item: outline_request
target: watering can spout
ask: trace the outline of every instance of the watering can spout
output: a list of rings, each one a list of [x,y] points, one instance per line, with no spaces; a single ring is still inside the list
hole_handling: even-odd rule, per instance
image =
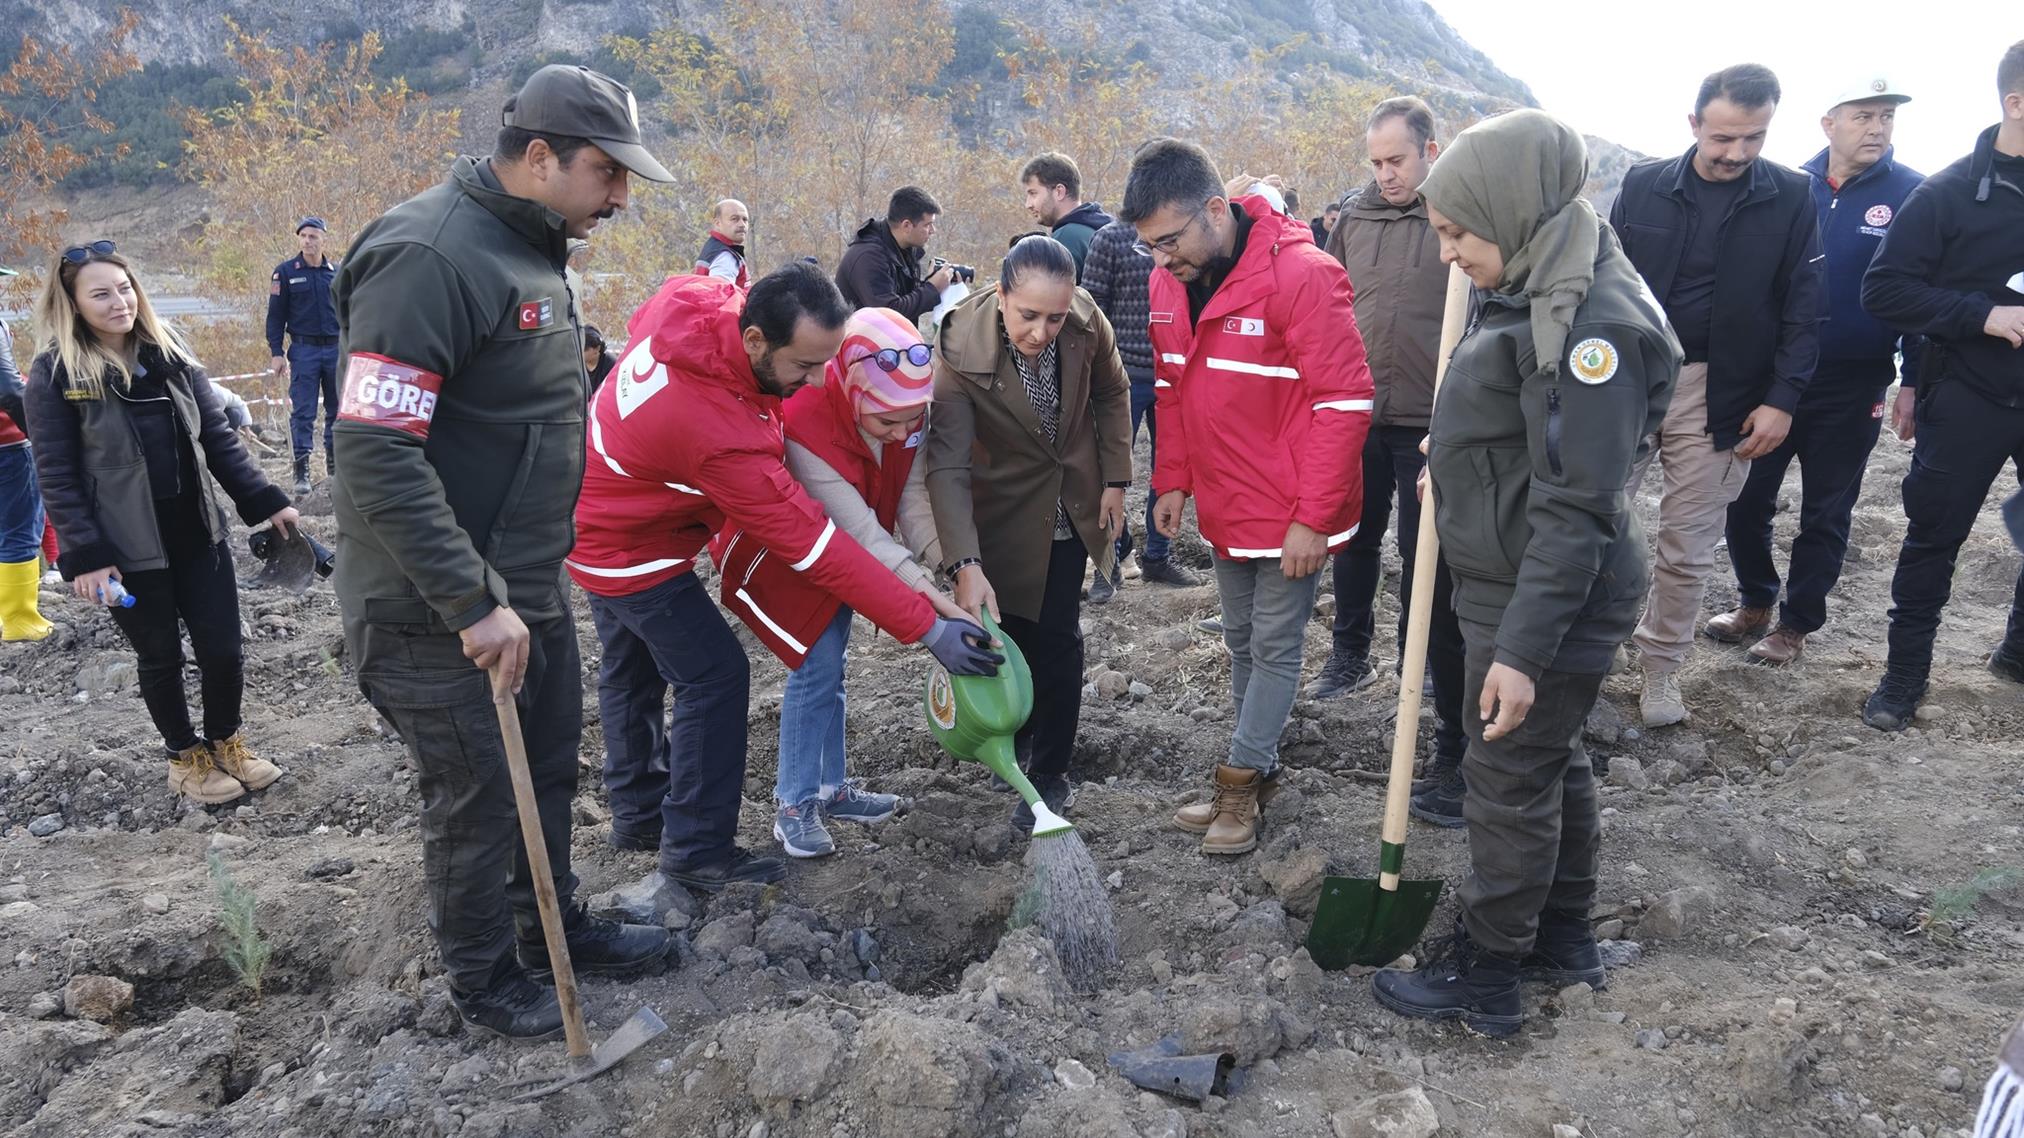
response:
[[[1031,672],[1018,647],[987,614],[982,620],[986,631],[999,643],[1006,659],[992,675],[954,676],[938,666],[930,674],[923,698],[931,732],[946,751],[960,760],[976,762],[988,768],[1013,787],[1034,810],[1036,821],[1034,836],[1065,832],[1073,827],[1048,808],[1018,766],[1014,739],[1034,707]]]

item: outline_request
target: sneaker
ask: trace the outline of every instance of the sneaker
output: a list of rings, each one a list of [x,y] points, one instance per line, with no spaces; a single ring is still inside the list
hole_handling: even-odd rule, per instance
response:
[[[1652,728],[1679,724],[1689,717],[1676,672],[1663,672],[1647,672],[1644,677],[1643,692],[1641,699],[1641,716],[1645,727]]]
[[[1097,572],[1092,577],[1087,596],[1088,603],[1098,605],[1107,604],[1114,598],[1121,579],[1114,566],[1113,572],[1109,574]]]
[[[1526,981],[1546,983],[1558,988],[1584,982],[1597,991],[1606,987],[1606,974],[1591,925],[1585,917],[1548,910],[1541,913],[1533,950],[1520,961],[1521,978]]]
[[[716,860],[703,863],[662,863],[662,874],[668,878],[689,888],[705,892],[716,892],[731,884],[746,883],[770,884],[785,879],[786,864],[777,857],[756,854],[735,844],[726,855]]]
[[[812,797],[794,805],[781,804],[777,807],[773,833],[789,857],[808,859],[830,856],[835,853],[835,843],[824,825],[821,799]]]
[[[2024,683],[2024,647],[2014,647],[2007,641],[1992,654],[1987,663],[1988,670],[1993,674],[2013,682]]]
[[[1382,969],[1372,977],[1372,992],[1379,1003],[1400,1015],[1429,1020],[1460,1019],[1471,1029],[1485,1035],[1503,1038],[1517,1033],[1522,1025],[1519,962],[1489,953],[1477,947],[1459,922],[1455,933],[1439,942],[1429,963],[1417,970]]]
[[[1066,816],[1074,801],[1073,787],[1066,775],[1043,775],[1033,780],[1034,786],[1046,806],[1057,815]],[[1021,798],[1011,817],[1011,823],[1014,828],[1023,832],[1030,831],[1036,822],[1032,808]]]
[[[226,740],[211,742],[214,763],[217,768],[241,783],[250,791],[263,790],[281,777],[283,771],[273,763],[252,754],[245,744],[241,733],[236,732]]]
[[[1704,632],[1711,638],[1720,642],[1734,644],[1762,636],[1771,631],[1774,613],[1771,608],[1745,605],[1711,618],[1704,627]]]
[[[1225,630],[1219,613],[1195,622],[1199,630],[1219,636],[1223,635]]]
[[[634,832],[623,829],[614,822],[608,838],[609,844],[617,850],[631,852],[656,852],[660,848],[661,830],[658,826],[650,832]]]
[[[1877,729],[1890,732],[1903,730],[1913,722],[1918,705],[1926,693],[1927,684],[1924,678],[1907,676],[1887,670],[1879,685],[1867,699],[1862,710],[1862,718],[1865,724]]]
[[[170,762],[168,785],[173,792],[201,805],[216,805],[242,798],[247,792],[246,786],[215,766],[213,753],[206,744],[200,742],[176,752]]]
[[[905,813],[911,804],[900,795],[876,793],[865,790],[854,781],[847,779],[834,795],[821,803],[822,813],[829,819],[868,825],[884,821],[898,814]]]
[[[535,982],[523,971],[514,968],[511,973],[487,991],[469,994],[452,991],[452,999],[467,1029],[475,1033],[525,1041],[542,1041],[562,1035],[564,1018],[553,987]]]
[[[1311,699],[1326,699],[1339,697],[1360,690],[1373,684],[1377,677],[1368,660],[1337,649],[1332,651],[1319,676],[1306,690],[1306,696]]]
[[[1408,809],[1411,815],[1436,826],[1452,829],[1465,827],[1466,821],[1463,812],[1466,785],[1460,766],[1446,768],[1441,778],[1433,786],[1411,798]]]
[[[1152,559],[1143,557],[1140,562],[1140,578],[1143,582],[1159,584],[1175,587],[1193,587],[1201,584],[1200,578],[1192,571],[1168,558]]]
[[[565,915],[565,937],[572,970],[578,975],[636,976],[664,972],[669,962],[672,937],[666,928],[619,921],[592,915],[578,902]],[[551,983],[553,975],[546,940],[521,941],[516,944],[516,960],[538,983]]]

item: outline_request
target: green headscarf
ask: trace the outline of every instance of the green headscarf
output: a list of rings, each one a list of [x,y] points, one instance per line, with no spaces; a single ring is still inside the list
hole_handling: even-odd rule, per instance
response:
[[[1467,231],[1496,244],[1505,261],[1500,293],[1529,301],[1535,351],[1541,367],[1551,374],[1560,370],[1574,315],[1594,282],[1594,267],[1599,251],[1599,220],[1592,206],[1579,196],[1587,180],[1587,153],[1582,137],[1565,123],[1539,110],[1524,109],[1485,119],[1460,134],[1437,161],[1420,190],[1433,207]]]

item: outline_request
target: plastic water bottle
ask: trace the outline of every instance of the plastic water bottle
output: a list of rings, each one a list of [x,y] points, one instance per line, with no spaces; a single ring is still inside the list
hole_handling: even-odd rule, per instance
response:
[[[109,578],[99,589],[100,599],[109,607],[131,608],[136,604],[136,598],[129,593],[118,580]]]

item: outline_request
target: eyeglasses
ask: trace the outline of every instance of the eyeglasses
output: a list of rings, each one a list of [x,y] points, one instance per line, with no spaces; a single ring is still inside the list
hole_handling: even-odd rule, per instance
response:
[[[1195,223],[1205,219],[1206,213],[1198,211],[1181,229],[1151,242],[1141,241],[1134,242],[1132,248],[1137,255],[1151,257],[1156,251],[1171,256],[1176,250],[1180,240]]]
[[[873,362],[882,370],[889,373],[896,371],[900,366],[902,358],[916,367],[929,365],[932,357],[932,345],[921,343],[910,346],[904,350],[890,348],[882,349],[858,358],[854,363]]]
[[[85,245],[68,248],[62,254],[63,260],[74,265],[83,265],[93,256],[109,256],[117,251],[117,245],[111,240],[98,240]]]

